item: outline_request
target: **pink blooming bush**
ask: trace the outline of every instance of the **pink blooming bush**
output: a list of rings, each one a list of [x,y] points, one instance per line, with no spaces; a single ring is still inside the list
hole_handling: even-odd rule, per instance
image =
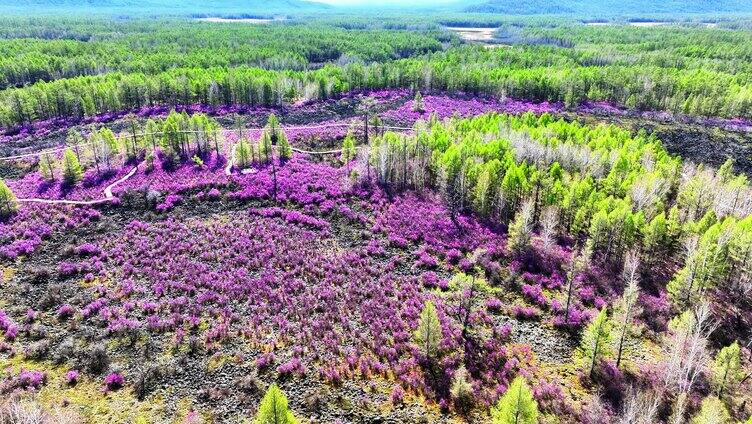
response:
[[[109,374],[105,377],[104,384],[106,391],[114,391],[118,390],[124,386],[125,381],[124,377],[120,374],[115,372]]]
[[[69,370],[65,375],[65,379],[66,383],[70,386],[73,386],[77,384],[79,376],[79,371],[77,370]]]
[[[537,319],[540,314],[539,310],[534,307],[530,307],[522,305],[514,305],[512,308],[512,315],[516,318],[522,320],[526,320]]]
[[[503,101],[490,98],[480,98],[476,96],[469,96],[425,95],[423,99],[423,111],[414,111],[414,100],[407,101],[403,105],[384,114],[384,118],[402,125],[411,125],[419,119],[428,119],[433,113],[440,119],[455,116],[465,117],[477,115],[489,112],[500,112],[514,114],[518,114],[531,111],[537,114],[560,111],[564,109],[562,105],[547,102],[535,103],[510,99]]]
[[[0,382],[0,395],[6,395],[18,390],[37,390],[47,384],[47,373],[40,371],[22,369],[19,374],[14,377],[12,376],[5,380]]]
[[[501,300],[495,297],[490,297],[492,298],[487,299],[485,303],[486,308],[490,311],[497,312],[501,310],[503,305],[503,304]]]
[[[181,203],[183,199],[182,196],[175,194],[168,194],[164,201],[156,206],[156,210],[159,212],[164,212],[168,211],[172,209],[177,205]]]
[[[58,309],[56,314],[58,319],[62,321],[70,319],[75,313],[75,309],[69,304],[65,304],[61,306]]]
[[[85,226],[97,221],[101,218],[101,213],[93,208],[83,207],[74,207],[62,205],[46,205],[30,204],[22,206],[18,213],[5,222],[0,221],[0,259],[13,260],[20,256],[27,256],[32,254],[42,242],[56,231],[68,230]]]
[[[423,305],[428,298],[437,302],[444,336],[442,350],[457,353],[463,342],[453,306],[432,295],[425,287],[448,290],[448,281],[441,272],[446,256],[460,259],[479,248],[496,253],[504,238],[468,217],[459,217],[460,229],[453,224],[439,198],[405,195],[390,201],[378,189],[354,202],[350,191],[343,186],[339,169],[308,162],[302,158],[292,160],[278,170],[280,206],[253,207],[237,212],[201,218],[174,217],[169,215],[155,223],[132,221],[119,234],[77,247],[65,266],[93,282],[98,278],[111,283],[91,286],[92,299],[79,307],[84,324],[102,327],[113,337],[130,336],[139,332],[171,333],[174,346],[197,342],[211,350],[220,349],[223,342],[238,335],[253,344],[297,346],[291,357],[289,349],[264,353],[255,358],[259,370],[273,368],[281,376],[303,375],[315,368],[333,383],[356,372],[362,375],[395,375],[399,383],[417,392],[429,392],[412,338]],[[498,381],[507,381],[531,359],[520,351],[506,349],[509,328],[494,329],[494,338],[480,343],[472,357],[496,359],[473,362],[467,367],[481,387],[495,387]],[[369,229],[344,250],[332,249],[333,225],[321,216],[335,217]],[[238,194],[258,190],[258,199],[269,199],[271,186],[266,169],[254,174],[234,176]],[[421,260],[436,270],[415,276],[400,272],[400,268]],[[415,250],[387,250],[387,240],[400,234],[407,235],[405,243],[415,245]],[[493,322],[483,309],[471,315],[476,325],[489,325]],[[441,362],[449,374],[460,365],[454,353]],[[497,390],[479,396],[491,403]],[[348,364],[343,367],[322,367],[329,363]],[[209,322],[208,328],[201,328],[199,322]],[[170,260],[162,260],[168,251]],[[245,197],[229,194],[243,201]],[[409,251],[422,252],[417,257]]]
[[[403,404],[406,393],[405,395],[405,393],[401,386],[396,386],[392,391],[390,397],[391,402],[395,405]]]
[[[542,291],[541,287],[538,285],[533,285],[523,284],[521,288],[523,296],[529,300],[541,306],[547,306],[548,302]]]
[[[13,341],[17,337],[19,329],[17,325],[4,311],[0,310],[0,331],[2,331],[4,338],[9,341]]]

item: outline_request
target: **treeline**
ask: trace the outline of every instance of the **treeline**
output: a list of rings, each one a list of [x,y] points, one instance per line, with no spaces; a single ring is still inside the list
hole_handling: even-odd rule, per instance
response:
[[[206,105],[280,105],[288,101],[303,99],[323,99],[352,90],[409,87],[425,91],[440,90],[515,97],[537,101],[562,102],[571,108],[587,100],[606,100],[636,109],[659,110],[705,116],[752,117],[752,87],[742,77],[708,70],[685,71],[653,66],[572,66],[570,59],[544,54],[557,49],[552,47],[496,52],[468,47],[426,57],[366,65],[359,63],[337,66],[331,65],[315,71],[274,71],[251,68],[176,69],[153,75],[113,73],[90,77],[80,77],[50,82],[41,82],[25,88],[6,90],[0,93],[0,124],[6,128],[52,118],[74,118],[157,105],[173,106],[199,103]]]
[[[194,68],[252,66],[268,69],[283,69],[300,70],[326,62],[373,61],[386,61],[442,50],[442,42],[451,37],[439,30],[403,31],[380,29],[347,30],[326,24],[285,24],[251,25],[244,23],[217,24],[182,20],[141,20],[110,23],[96,19],[92,22],[71,19],[62,34],[52,23],[10,19],[0,22],[2,38],[0,42],[0,88],[20,86],[36,82],[112,72],[155,74],[174,68]],[[51,27],[46,33],[43,28],[47,25]]]
[[[154,105],[276,105],[300,99],[324,99],[350,90],[406,87],[421,90],[444,90],[563,103],[572,108],[586,101],[607,101],[638,110],[658,110],[705,116],[752,118],[752,59],[752,37],[748,32],[687,28],[648,28],[567,26],[561,30],[542,22],[531,27],[520,23],[505,25],[498,33],[517,45],[502,49],[486,49],[475,46],[456,47],[441,51],[443,41],[455,39],[431,26],[423,33],[375,29],[345,30],[331,26],[341,22],[334,20],[325,26],[277,25],[262,27],[243,25],[216,26],[167,21],[163,30],[152,27],[157,23],[136,21],[129,24],[116,24],[111,34],[96,24],[64,33],[52,23],[50,37],[88,37],[89,41],[63,40],[3,40],[0,49],[8,58],[0,61],[10,84],[36,80],[59,79],[0,91],[0,126],[11,127],[49,118],[75,118]],[[14,33],[6,28],[6,37],[40,34],[34,25]],[[314,63],[332,62],[318,69],[307,69]],[[81,73],[98,75],[62,78]]]
[[[712,13],[729,12],[752,12],[752,6],[744,0],[718,0],[711,2],[700,0],[668,0],[657,2],[650,0],[605,0],[597,2],[593,2],[586,0],[567,0],[554,3],[539,0],[527,2],[523,4],[510,0],[490,0],[467,6],[464,11],[473,12],[509,14],[569,14],[589,16],[621,16],[626,14],[645,15],[646,13],[653,14]]]

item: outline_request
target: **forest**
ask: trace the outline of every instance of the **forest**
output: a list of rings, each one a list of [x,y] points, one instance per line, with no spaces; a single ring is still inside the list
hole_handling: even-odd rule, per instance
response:
[[[121,29],[135,34],[107,42],[107,27],[85,26],[51,33],[29,42],[25,37],[40,32],[31,25],[6,31],[2,47],[5,59],[0,63],[0,74],[7,89],[0,92],[0,123],[10,131],[39,122],[60,119],[76,121],[105,113],[134,112],[144,107],[159,105],[175,107],[182,105],[230,106],[281,105],[300,100],[322,100],[351,91],[396,88],[457,92],[562,103],[571,108],[587,102],[607,102],[630,109],[653,110],[710,117],[752,117],[752,92],[750,88],[750,39],[749,32],[699,28],[644,28],[568,26],[551,28],[503,26],[497,30],[500,39],[511,47],[491,49],[475,46],[456,46],[458,38],[436,25],[417,30],[370,29],[354,30],[332,26],[282,25],[271,31],[252,26],[223,27],[216,31],[200,23],[176,23],[151,32],[149,23],[128,23]],[[255,42],[236,49],[232,43],[262,34]],[[186,33],[186,25],[196,28]]]
[[[752,424],[752,76],[752,28],[743,2],[562,2],[550,5],[499,1],[445,4],[420,12],[396,5],[389,9],[283,1],[268,5],[223,1],[213,10],[184,0],[167,12],[162,6],[114,1],[92,7],[92,16],[83,15],[81,2],[64,0],[0,7],[41,8],[43,13],[10,13],[0,18],[0,424],[147,423],[269,423],[734,424]]]

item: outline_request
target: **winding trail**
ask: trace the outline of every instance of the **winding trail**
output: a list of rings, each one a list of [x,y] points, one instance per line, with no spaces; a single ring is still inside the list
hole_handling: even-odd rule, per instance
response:
[[[224,170],[225,174],[225,175],[230,176],[232,175],[232,169],[235,164],[236,158],[236,151],[234,147],[235,146],[230,146],[231,154],[230,152],[230,157]]]
[[[17,202],[22,203],[28,203],[51,204],[49,205],[59,204],[76,205],[87,206],[105,203],[113,201],[114,197],[112,192],[113,188],[131,178],[138,171],[138,165],[130,170],[127,174],[109,185],[104,190],[104,198],[92,200],[57,200],[38,198],[17,199]]]
[[[138,165],[136,165],[129,173],[114,182],[106,187],[104,191],[105,196],[105,200],[110,200],[114,198],[112,191],[113,188],[131,178],[136,173],[138,169]]]

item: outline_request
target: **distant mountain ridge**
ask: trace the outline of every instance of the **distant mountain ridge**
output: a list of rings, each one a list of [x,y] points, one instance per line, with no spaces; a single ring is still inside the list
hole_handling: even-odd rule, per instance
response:
[[[80,12],[90,10],[95,12],[100,11],[154,13],[211,14],[244,13],[267,14],[297,11],[313,11],[331,9],[330,5],[313,1],[299,0],[216,0],[212,1],[192,0],[175,0],[167,2],[155,0],[140,1],[136,0],[0,0],[0,8],[8,10],[26,10],[39,12],[64,10]]]
[[[548,0],[490,0],[472,5],[463,9],[468,12],[514,14],[566,14],[611,16],[629,14],[691,13],[751,12],[752,12],[752,0],[609,0],[561,0],[553,2]]]

